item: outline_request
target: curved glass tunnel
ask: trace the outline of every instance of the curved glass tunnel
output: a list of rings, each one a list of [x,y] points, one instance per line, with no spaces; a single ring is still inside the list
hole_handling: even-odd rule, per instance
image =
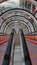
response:
[[[0,28],[1,32],[9,34],[11,33],[11,31],[13,28],[17,30],[17,31],[21,28],[24,32],[24,34],[30,33],[31,32],[35,32],[37,30],[36,27],[36,22],[37,24],[35,17],[31,14],[28,12],[24,10],[15,8],[16,9],[10,9],[5,11],[5,10],[1,13],[0,18],[0,26],[1,30]],[[26,32],[27,33],[25,33],[25,32]]]
[[[1,61],[0,64],[2,65],[36,65],[37,63],[37,59],[36,61],[37,57],[37,51],[36,53],[37,49],[37,21],[35,17],[30,13],[27,11],[23,9],[17,8],[12,9],[10,8],[11,9],[2,10],[2,12],[0,12],[0,51],[1,51],[0,55],[2,55],[2,57],[0,57]],[[16,32],[13,32],[13,28],[15,31]],[[3,56],[2,54],[3,51]],[[22,33],[21,31],[22,29]],[[34,52],[34,50],[35,50],[35,51]],[[5,64],[5,63],[6,63],[7,64]]]

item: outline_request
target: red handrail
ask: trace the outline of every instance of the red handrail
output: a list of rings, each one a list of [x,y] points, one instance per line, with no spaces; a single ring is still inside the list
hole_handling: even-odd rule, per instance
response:
[[[5,41],[1,41],[0,44],[1,45],[9,41],[7,40],[3,40]]]
[[[37,41],[26,38],[26,40],[34,44],[37,44]]]
[[[32,39],[33,40],[37,40],[37,36],[25,36],[25,38]]]
[[[0,36],[0,40],[2,41],[10,38],[8,37],[10,36]]]

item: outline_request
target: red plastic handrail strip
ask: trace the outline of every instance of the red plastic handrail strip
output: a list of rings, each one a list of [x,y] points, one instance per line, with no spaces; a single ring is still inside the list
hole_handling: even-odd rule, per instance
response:
[[[4,40],[9,39],[9,36],[0,36],[0,40]]]
[[[25,36],[25,38],[32,39],[33,40],[37,40],[37,36]]]
[[[3,40],[5,41],[0,42],[0,46],[1,45],[5,43],[9,41],[7,40]]]
[[[26,40],[34,44],[37,44],[37,41],[26,38]]]

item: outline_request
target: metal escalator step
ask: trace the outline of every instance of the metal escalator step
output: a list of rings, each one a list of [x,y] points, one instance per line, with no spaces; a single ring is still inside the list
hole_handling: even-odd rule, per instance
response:
[[[20,38],[17,40],[16,41],[17,45],[15,45],[14,54],[14,61],[13,65],[25,65],[24,60],[22,55],[22,51],[21,53],[22,49],[21,51],[21,45],[22,44],[18,45],[18,41],[20,44],[19,40],[20,42]]]
[[[20,46],[15,46],[15,49],[21,49]]]
[[[14,61],[21,61],[22,59],[22,58],[21,54],[18,54],[18,53],[14,55]]]
[[[21,53],[21,50],[19,49],[15,49],[14,51],[14,55],[16,53]]]
[[[18,61],[22,59],[20,54],[18,55],[19,54],[16,55],[15,53],[14,60],[14,61]]]
[[[14,63],[14,65],[25,65],[24,62],[16,62],[18,63]]]

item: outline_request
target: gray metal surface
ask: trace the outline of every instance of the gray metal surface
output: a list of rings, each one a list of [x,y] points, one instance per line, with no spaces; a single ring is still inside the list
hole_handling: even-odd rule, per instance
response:
[[[18,33],[17,37],[18,36],[16,40],[16,42],[14,52],[14,64],[12,65],[25,65],[23,56],[22,55],[21,46],[20,39],[20,35]]]
[[[17,45],[14,51],[14,65],[24,65],[24,61],[22,57],[21,48],[19,45],[17,49]]]

